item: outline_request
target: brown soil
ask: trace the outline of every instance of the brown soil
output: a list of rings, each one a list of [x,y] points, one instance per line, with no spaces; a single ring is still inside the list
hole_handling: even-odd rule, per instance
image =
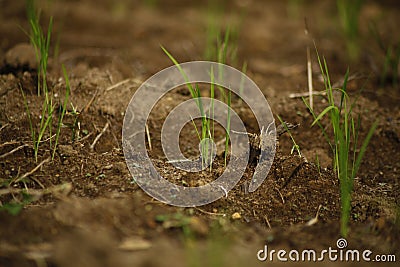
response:
[[[375,20],[385,42],[393,41],[399,19],[400,6],[394,1],[366,1],[361,12],[360,32],[362,36],[360,60],[351,62],[346,52],[335,10],[335,4],[322,1],[305,1],[300,5],[295,1],[224,1],[224,24],[239,24],[238,62],[248,62],[248,74],[264,92],[274,113],[286,121],[299,126],[291,131],[304,157],[291,154],[292,142],[288,134],[281,135],[274,162],[266,180],[253,194],[244,190],[254,171],[254,164],[250,163],[241,181],[226,197],[205,206],[196,208],[177,208],[163,204],[147,196],[137,185],[127,169],[121,144],[123,115],[130,99],[142,82],[171,63],[159,47],[161,43],[181,62],[202,59],[206,40],[207,5],[199,1],[157,1],[156,5],[150,7],[150,1],[41,1],[42,21],[54,16],[53,46],[59,49],[51,52],[48,82],[58,101],[62,101],[65,88],[61,67],[64,63],[70,78],[72,90],[56,155],[53,161],[46,161],[51,153],[48,133],[40,147],[38,161],[34,160],[29,121],[21,91],[23,91],[35,126],[39,123],[43,98],[36,93],[37,74],[34,53],[28,43],[28,38],[20,28],[28,29],[24,1],[2,1],[0,11],[0,126],[0,204],[5,205],[0,213],[0,266],[244,266],[266,265],[257,260],[257,252],[267,244],[272,249],[311,249],[320,250],[335,246],[340,234],[340,204],[339,183],[332,169],[332,154],[319,129],[310,127],[313,119],[300,98],[289,98],[290,94],[307,92],[306,47],[311,44],[310,37],[304,34],[304,16],[320,53],[326,56],[333,82],[340,82],[348,65],[353,78],[348,85],[352,97],[360,96],[355,109],[361,116],[361,137],[365,136],[372,123],[378,118],[379,125],[372,139],[355,182],[348,244],[351,249],[370,249],[375,254],[395,254],[400,259],[400,185],[400,87],[378,82],[383,58],[375,39],[369,34],[367,22]],[[207,183],[224,171],[223,159],[220,154],[212,171],[196,175],[178,172],[165,162],[160,140],[161,125],[172,108],[191,97],[183,88],[169,93],[152,113],[148,122],[152,143],[151,159],[170,181],[180,185],[196,186]],[[196,134],[189,124],[182,132],[180,142],[185,154],[190,155],[197,149]],[[233,107],[245,121],[248,132],[254,133],[258,131],[248,107],[238,102]],[[16,216],[6,212],[7,203],[21,203],[24,199],[23,188],[33,197]],[[312,55],[315,91],[324,89],[316,59]],[[321,111],[326,103],[325,97],[315,96],[315,109]],[[108,127],[92,150],[91,145],[107,123]],[[217,140],[223,138],[222,131],[217,132]],[[336,262],[355,266],[357,263]],[[72,106],[80,113],[74,115]],[[335,264],[325,261],[327,267]],[[113,86],[127,79],[122,85]]]

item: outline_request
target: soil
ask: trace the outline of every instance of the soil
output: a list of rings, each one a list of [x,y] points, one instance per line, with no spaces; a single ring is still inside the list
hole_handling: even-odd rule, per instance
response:
[[[354,183],[351,207],[350,232],[347,239],[349,249],[371,250],[375,254],[393,254],[400,259],[400,105],[400,87],[389,81],[400,72],[389,73],[389,80],[380,82],[385,57],[367,26],[374,20],[385,43],[395,42],[400,8],[396,1],[365,1],[360,14],[360,55],[358,60],[350,60],[333,1],[219,1],[222,11],[219,18],[225,28],[229,25],[239,25],[237,69],[246,61],[248,65],[247,75],[256,82],[267,98],[273,114],[298,127],[290,131],[301,150],[302,158],[291,152],[293,144],[288,132],[279,136],[277,151],[268,177],[253,194],[245,190],[254,172],[255,162],[250,162],[239,184],[223,198],[202,207],[178,208],[161,203],[145,194],[128,171],[121,144],[124,113],[130,99],[143,81],[172,63],[159,47],[165,46],[179,62],[203,59],[209,15],[208,5],[200,1],[69,1],[40,1],[41,21],[46,22],[53,15],[54,26],[48,75],[48,83],[57,104],[61,107],[66,85],[60,65],[65,65],[71,84],[71,92],[57,150],[53,160],[49,160],[54,143],[46,131],[35,161],[27,105],[34,125],[40,124],[43,96],[37,96],[37,71],[34,51],[22,29],[29,30],[24,1],[0,1],[0,179],[0,222],[0,266],[262,266],[269,263],[257,260],[257,252],[267,244],[269,249],[314,249],[318,251],[335,246],[340,236],[340,196],[339,183],[332,168],[332,153],[320,130],[311,126],[313,118],[300,98],[290,96],[307,92],[307,45],[313,50],[312,39],[328,63],[332,82],[340,84],[348,66],[350,70],[349,95],[358,101],[354,108],[361,120],[360,138],[364,137],[375,120],[379,122]],[[168,180],[180,185],[200,186],[213,180],[224,171],[223,154],[218,154],[213,170],[194,174],[178,172],[166,162],[161,145],[160,131],[164,120],[172,108],[191,97],[183,87],[169,93],[152,112],[148,122],[152,145],[150,155],[158,170],[163,172]],[[198,144],[193,125],[186,125],[180,135],[180,145],[185,155],[196,156]],[[249,108],[239,101],[232,105],[244,121],[249,134],[259,131]],[[315,54],[311,52],[314,90],[322,91],[324,87]],[[326,104],[325,96],[314,96],[314,108],[320,113]],[[356,265],[360,262],[325,262],[321,265]],[[224,138],[223,131],[216,130],[216,141]],[[19,207],[24,207],[16,214],[9,214]],[[309,35],[305,34],[305,16]]]

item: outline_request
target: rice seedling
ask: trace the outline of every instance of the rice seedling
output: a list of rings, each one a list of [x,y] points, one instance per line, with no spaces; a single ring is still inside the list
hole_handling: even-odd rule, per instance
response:
[[[237,51],[238,27],[227,27],[224,34],[223,33],[219,23],[217,23],[215,14],[218,13],[218,7],[214,6],[212,11],[207,30],[206,46],[204,55],[206,60],[213,61],[223,64],[227,64],[229,63],[235,65],[237,61]],[[229,141],[231,100],[232,96],[230,90],[227,94],[222,86],[217,86],[219,92],[221,97],[222,101],[228,105],[227,124],[227,128],[225,132],[225,145],[224,162],[226,167],[228,153]],[[223,77],[223,68],[222,67],[218,70],[219,80]],[[244,77],[243,77],[240,89],[240,94],[243,95],[243,87]],[[246,61],[242,67],[242,72],[246,72],[247,66]],[[211,98],[214,99],[214,86],[212,85],[211,89],[212,91]],[[212,76],[214,75],[212,71]]]
[[[300,151],[300,147],[299,146],[294,139],[294,138],[287,124],[282,119],[278,114],[278,118],[285,130],[289,135],[292,141],[293,145],[291,150],[291,154],[293,154],[295,150],[297,150],[296,151],[300,157],[302,156]]]
[[[213,61],[224,64],[230,64],[235,66],[237,62],[237,51],[238,27],[227,27],[224,33],[220,26],[210,25],[207,31],[206,46],[204,54],[204,58],[209,61]]]
[[[324,84],[328,99],[328,106],[317,116],[306,100],[302,99],[310,111],[314,118],[312,126],[316,124],[321,128],[322,132],[331,148],[334,156],[333,164],[336,175],[340,182],[341,216],[340,231],[342,236],[346,237],[349,231],[349,224],[351,208],[351,202],[354,180],[359,170],[362,159],[366,151],[368,145],[377,126],[377,120],[373,123],[360,147],[359,146],[360,137],[359,133],[361,124],[361,117],[355,115],[353,109],[356,102],[350,103],[350,99],[346,88],[349,75],[349,70],[346,72],[342,88],[333,88],[330,79],[328,67],[325,58],[321,59],[317,50],[317,55],[319,66],[324,79]],[[331,139],[322,124],[321,121],[326,114],[329,118],[333,131],[333,135]],[[341,100],[335,99],[334,91],[339,91]]]
[[[53,148],[52,159],[54,159],[55,154],[59,139],[60,133],[61,128],[63,119],[65,114],[66,114],[67,105],[70,93],[70,85],[68,76],[65,68],[63,64],[62,67],[64,77],[66,84],[66,89],[65,94],[64,101],[62,105],[62,109],[58,119],[58,121],[56,129],[55,143]]]
[[[224,159],[224,163],[225,167],[227,165],[228,149],[229,148],[230,132],[231,114],[231,91],[229,91],[228,94],[227,103],[228,107],[227,114],[227,127],[225,131],[225,148]]]
[[[66,112],[66,107],[70,91],[70,87],[68,77],[64,66],[62,66],[64,77],[66,81],[66,91],[64,101],[65,102],[61,105],[62,109],[58,119],[57,125],[55,128],[55,133],[53,137],[53,117],[56,110],[56,104],[53,100],[53,92],[48,88],[47,81],[48,57],[49,59],[50,44],[52,32],[53,19],[51,16],[50,18],[46,35],[40,24],[40,12],[37,11],[34,4],[34,0],[27,0],[26,2],[27,14],[30,25],[30,29],[29,38],[35,50],[37,65],[38,78],[37,89],[38,96],[44,97],[41,112],[40,120],[38,129],[33,125],[33,121],[26,98],[21,87],[21,92],[23,97],[28,117],[33,145],[35,160],[38,160],[39,147],[46,132],[48,130],[50,147],[52,150],[52,160],[54,157],[59,138],[63,118]],[[52,144],[54,136],[55,137],[55,143]]]
[[[206,40],[204,52],[203,57],[206,60],[212,61],[216,61],[217,59],[218,47],[215,42],[221,37],[221,32],[222,28],[220,19],[223,14],[223,7],[221,2],[217,1],[209,1],[206,13],[207,22],[206,29],[206,33],[205,40]]]
[[[49,53],[53,22],[53,18],[50,17],[46,35],[44,32],[40,24],[40,12],[37,11],[34,4],[34,0],[26,0],[28,20],[30,24],[30,30],[29,37],[32,44],[35,50],[36,59],[38,66],[38,83],[37,85],[38,95],[44,94],[46,97],[46,101],[48,101],[47,73]]]
[[[351,60],[357,60],[359,56],[359,47],[358,43],[359,33],[359,24],[358,22],[360,14],[361,9],[364,1],[362,0],[338,0],[336,1],[339,19],[343,29],[346,40],[347,51],[349,56]]]
[[[237,47],[238,41],[240,20],[239,22],[231,20],[230,21],[227,27],[223,28],[224,8],[224,3],[217,1],[210,1],[207,12],[207,19],[206,34],[205,38],[206,42],[203,56],[205,60],[219,62],[219,63],[228,64],[235,66],[237,63]]]
[[[56,110],[56,105],[52,104],[49,106],[46,105],[45,100],[42,107],[42,115],[38,129],[35,128],[30,110],[28,104],[27,100],[22,88],[20,88],[27,114],[30,128],[31,136],[33,142],[33,146],[35,159],[37,161],[38,157],[39,147],[42,142],[43,137],[47,128],[49,131],[49,133],[52,133],[52,129],[53,127],[51,123],[52,122],[53,114]],[[54,159],[55,154],[58,143],[63,120],[66,110],[68,100],[70,92],[70,86],[68,76],[64,67],[62,66],[65,82],[66,80],[66,90],[64,100],[61,106],[61,112],[59,115],[57,126],[55,128],[55,142],[53,146],[51,141],[50,146],[52,149],[52,159]],[[51,134],[49,140],[53,138]],[[52,99],[50,103],[53,103]]]
[[[212,138],[211,134],[214,130],[210,128],[211,125],[209,120],[207,118],[203,105],[201,101],[201,94],[200,89],[197,84],[195,85],[191,84],[188,80],[188,78],[186,74],[178,62],[165,48],[161,46],[161,47],[164,52],[170,59],[179,70],[186,82],[186,85],[190,93],[192,98],[195,99],[197,105],[199,109],[202,123],[201,126],[201,136],[196,128],[195,128],[198,135],[201,142],[207,138],[213,139]],[[206,164],[210,159],[206,156],[211,154],[209,154],[208,146],[209,142],[203,142],[201,148],[203,157],[202,160],[202,164]],[[214,96],[214,86],[211,86],[211,90],[210,94]],[[213,74],[210,78],[213,79]]]
[[[391,82],[393,87],[397,86],[399,82],[399,74],[400,52],[400,40],[396,40],[387,44],[383,41],[382,37],[379,32],[375,23],[370,23],[369,28],[370,31],[377,43],[382,53],[383,59],[382,68],[378,68],[382,70],[382,72],[378,74],[380,75],[380,85],[383,86],[388,82]]]
[[[211,9],[209,13],[209,18],[207,27],[206,44],[204,54],[204,58],[209,61],[214,61],[223,64],[236,64],[237,60],[237,51],[238,27],[229,27],[223,32],[220,24],[216,19],[221,16],[220,11],[221,7],[216,3],[212,3]],[[202,121],[201,132],[197,131],[195,123],[194,126],[201,142],[207,138],[214,140],[214,100],[216,96],[214,81],[215,77],[215,71],[217,71],[218,78],[221,80],[223,76],[223,70],[222,66],[217,70],[210,69],[210,74],[211,80],[210,89],[211,107],[208,114],[210,119],[208,120],[200,99],[201,95],[198,86],[187,83],[187,86],[193,99],[197,99],[196,102],[199,108]],[[232,95],[228,89],[228,94],[222,86],[217,85],[217,88],[222,101],[227,104],[228,108],[227,121],[227,128],[225,132],[225,146],[224,161],[226,166],[228,154],[230,123],[230,111]],[[212,147],[208,141],[201,143],[205,146],[201,147],[203,156],[206,155],[205,162],[203,163],[210,163],[210,171],[212,168],[212,162],[210,162],[210,158],[213,154]],[[162,47],[164,52],[179,69],[186,81],[186,74],[184,74],[179,66],[179,64],[167,50]],[[248,64],[244,63],[241,69],[245,72]],[[240,94],[242,94],[244,89],[242,84],[240,90]]]
[[[185,83],[190,93],[192,98],[196,100],[196,105],[198,106],[201,118],[201,129],[202,130],[198,131],[196,126],[193,121],[193,123],[200,141],[201,146],[202,158],[202,164],[210,167],[210,171],[212,168],[212,163],[213,147],[211,143],[208,139],[214,141],[214,135],[215,131],[214,122],[214,110],[215,88],[214,80],[215,80],[214,70],[211,67],[210,74],[210,107],[208,117],[202,103],[201,98],[201,94],[199,86],[196,84],[194,85],[189,82],[187,76],[175,58],[163,47],[161,47],[165,53],[179,70],[181,74],[184,78],[187,83]],[[230,90],[226,97],[227,107],[228,105],[227,120],[227,129],[225,129],[225,150],[224,161],[226,166],[227,161],[229,142],[230,120],[231,95]],[[223,90],[222,86],[219,90]]]
[[[387,48],[384,59],[384,67],[381,76],[381,85],[384,85],[387,80],[391,77],[392,85],[392,86],[397,87],[399,81],[398,72],[399,74],[398,69],[400,61],[400,43],[399,43],[395,45],[391,45]]]

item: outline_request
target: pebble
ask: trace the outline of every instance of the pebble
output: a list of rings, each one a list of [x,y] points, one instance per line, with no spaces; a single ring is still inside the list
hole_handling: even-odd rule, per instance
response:
[[[241,216],[239,212],[236,212],[232,214],[231,218],[235,220],[240,219],[241,219]]]
[[[33,69],[37,68],[36,55],[35,51],[32,45],[28,43],[19,43],[10,49],[6,52],[4,60],[6,64],[12,67],[16,68],[24,66],[30,67],[28,68]]]

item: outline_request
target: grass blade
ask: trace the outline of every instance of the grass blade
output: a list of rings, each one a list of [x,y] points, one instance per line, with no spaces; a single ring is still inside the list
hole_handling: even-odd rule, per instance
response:
[[[365,139],[364,140],[357,157],[355,163],[355,168],[353,169],[352,176],[354,178],[359,169],[360,165],[361,165],[361,161],[366,151],[366,149],[376,129],[378,125],[378,121],[375,121],[369,130],[369,131]]]
[[[323,110],[317,117],[311,125],[311,126],[315,125],[317,121],[320,121],[325,114],[333,109],[334,111],[338,111],[337,107],[333,106],[329,106]]]
[[[64,65],[62,65],[62,68],[66,84],[66,93],[64,99],[64,101],[62,107],[62,111],[59,117],[59,118],[56,131],[55,144],[53,150],[52,157],[52,161],[54,158],[55,154],[59,139],[60,132],[63,119],[66,112],[67,106],[68,101],[70,93],[70,84],[67,72]]]

